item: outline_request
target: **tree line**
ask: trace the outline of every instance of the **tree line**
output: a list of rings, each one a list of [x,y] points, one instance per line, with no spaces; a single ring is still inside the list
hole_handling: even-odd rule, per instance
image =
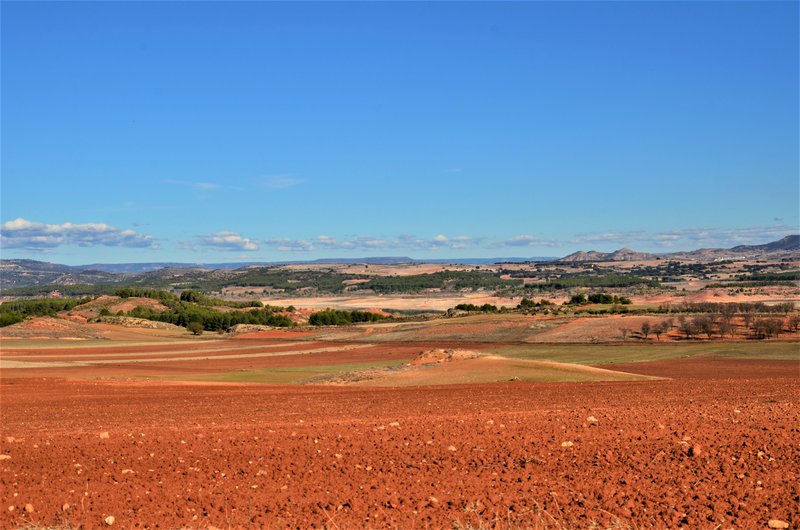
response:
[[[646,321],[641,324],[639,330],[639,336],[644,339],[648,339],[651,334],[655,335],[657,340],[663,335],[674,329],[683,334],[686,339],[692,339],[698,336],[704,336],[710,340],[716,335],[723,337],[727,336],[733,339],[737,330],[737,326],[733,319],[734,315],[730,314],[715,315],[707,314],[702,314],[691,317],[682,314],[677,317],[677,323],[671,318],[654,323]],[[745,314],[743,320],[745,329],[750,331],[752,338],[767,339],[780,335],[784,330],[797,333],[800,328],[800,315],[792,315],[788,319],[756,317],[752,314]],[[629,329],[622,329],[623,339],[633,332]]]
[[[91,298],[46,298],[42,299],[22,300],[16,300],[5,302],[0,305],[0,327],[6,326],[23,321],[25,318],[33,316],[56,316],[58,312],[71,310],[78,305],[91,301]]]
[[[376,313],[361,311],[351,311],[343,310],[327,309],[319,312],[313,313],[309,316],[309,325],[322,326],[343,325],[361,322],[374,322],[386,319],[386,316]]]
[[[126,314],[127,316],[155,321],[165,322],[184,327],[188,327],[190,323],[199,323],[205,331],[223,331],[238,324],[250,324],[280,327],[290,327],[294,325],[293,321],[286,315],[276,314],[269,308],[256,308],[246,311],[232,311],[224,312],[210,307],[202,306],[189,302],[181,301],[174,307],[163,312],[159,312],[142,306],[138,306]]]

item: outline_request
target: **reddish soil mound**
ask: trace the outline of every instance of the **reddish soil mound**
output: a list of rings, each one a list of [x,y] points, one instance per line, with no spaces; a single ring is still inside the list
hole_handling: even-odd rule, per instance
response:
[[[386,317],[391,316],[391,313],[389,313],[377,307],[373,307],[371,308],[367,308],[363,309],[363,311],[380,315]]]
[[[121,298],[116,296],[102,295],[91,301],[75,307],[70,313],[80,315],[86,318],[92,318],[97,317],[102,309],[108,309],[113,315],[121,311],[126,313],[140,306],[159,312],[166,311],[168,308],[158,301],[150,298],[140,297]]]
[[[6,327],[0,328],[0,337],[4,338],[33,339],[82,339],[97,338],[99,334],[90,326],[64,319],[48,317],[32,317],[22,322]]]
[[[447,362],[458,360],[471,359],[480,356],[481,354],[477,352],[466,350],[436,349],[423,352],[410,362],[409,365],[420,365]]]
[[[123,299],[118,303],[109,306],[108,308],[111,313],[115,314],[120,311],[127,312],[132,310],[139,306],[159,312],[165,312],[168,308],[157,300],[146,298],[139,298],[133,297],[131,298]]]
[[[100,321],[107,324],[111,324],[127,328],[162,329],[176,331],[181,331],[186,332],[185,328],[179,326],[164,322],[150,320],[139,318],[123,316],[110,316],[106,317],[99,317]]]
[[[770,519],[784,520],[793,528],[798,524],[800,437],[796,363],[786,363],[783,375],[762,374],[760,361],[739,364],[743,378],[619,383],[469,385],[415,389],[171,384],[3,379],[0,478],[0,528],[46,524],[99,529],[111,515],[116,527],[329,528],[584,528],[597,527],[678,528],[765,528]]]
[[[292,340],[296,338],[312,336],[314,333],[309,331],[281,330],[263,326],[257,326],[262,329],[254,330],[254,326],[250,325],[238,325],[234,327],[235,339],[277,339]]]

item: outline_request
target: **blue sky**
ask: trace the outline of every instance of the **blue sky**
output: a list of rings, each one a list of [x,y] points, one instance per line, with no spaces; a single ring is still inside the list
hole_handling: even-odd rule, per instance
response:
[[[0,197],[3,258],[27,257],[65,263],[171,261],[208,262],[398,255],[424,258],[564,255],[578,249],[610,250],[623,246],[658,252],[769,241],[798,231],[798,91],[798,2],[304,3],[8,2],[2,2],[2,193]]]

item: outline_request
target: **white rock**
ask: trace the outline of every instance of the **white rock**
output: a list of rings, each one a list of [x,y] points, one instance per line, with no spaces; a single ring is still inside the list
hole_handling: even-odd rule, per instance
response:
[[[785,529],[789,528],[789,524],[786,522],[782,520],[776,519],[772,519],[768,521],[768,527],[774,529]]]

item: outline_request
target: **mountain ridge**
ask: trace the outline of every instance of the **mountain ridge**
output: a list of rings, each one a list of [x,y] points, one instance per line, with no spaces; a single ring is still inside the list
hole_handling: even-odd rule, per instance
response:
[[[787,258],[800,259],[800,235],[793,234],[779,240],[759,245],[740,245],[727,249],[708,249],[660,254],[638,252],[628,248],[622,248],[612,252],[579,251],[559,259],[546,257],[532,258],[462,258],[425,260],[403,257],[329,258],[307,261],[212,263],[207,264],[167,262],[105,264],[99,263],[75,266],[58,264],[27,259],[0,260],[0,290],[36,285],[78,285],[117,284],[123,282],[182,279],[188,281],[199,272],[211,278],[220,278],[244,269],[261,267],[266,268],[285,265],[342,264],[407,264],[422,263],[484,265],[499,263],[514,263],[552,260],[563,263],[618,261],[676,260],[715,261],[730,259],[778,259]]]
[[[662,254],[638,252],[627,248],[622,248],[612,252],[605,253],[592,250],[588,251],[578,251],[556,261],[567,263],[576,262],[630,261],[642,261],[660,259],[689,259],[710,261],[724,259],[741,259],[761,257],[768,257],[777,258],[800,253],[800,234],[791,234],[779,240],[759,245],[740,245],[730,248],[703,248],[692,251],[682,251]]]

